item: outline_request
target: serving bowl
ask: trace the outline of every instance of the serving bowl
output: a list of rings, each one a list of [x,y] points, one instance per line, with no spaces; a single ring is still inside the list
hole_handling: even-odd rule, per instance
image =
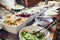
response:
[[[36,18],[35,16],[35,21],[40,25],[45,26],[49,24],[53,21],[52,18],[53,17],[47,16],[37,16]]]
[[[31,33],[35,30],[36,31],[38,31],[45,28],[37,26],[28,26],[23,28],[22,28],[19,33],[19,40],[23,40],[22,36],[21,35],[21,34],[23,30],[27,31]],[[44,39],[42,40],[44,40],[49,37],[50,34],[48,30],[46,34],[46,31],[44,34],[46,35]],[[45,30],[41,31],[42,32]]]
[[[12,15],[7,16],[9,15],[2,17],[4,18],[0,20],[0,23],[3,27],[3,29],[11,33],[16,34],[20,31],[19,30],[27,24],[26,22],[27,18],[20,17],[16,17],[16,16],[12,14]],[[17,22],[19,19],[19,23]],[[10,24],[11,22],[12,24],[13,25]],[[16,24],[15,25],[15,23],[16,23]]]

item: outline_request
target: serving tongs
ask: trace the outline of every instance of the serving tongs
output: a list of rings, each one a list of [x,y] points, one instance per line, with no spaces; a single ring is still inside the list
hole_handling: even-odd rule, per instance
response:
[[[12,8],[9,10],[6,7],[7,5],[6,3],[2,1],[2,2],[0,2],[0,3],[3,3],[1,4],[0,8],[3,12],[5,12],[5,13],[13,13],[13,14],[16,14],[13,12]],[[6,12],[7,10],[8,12]],[[5,8],[3,9],[3,8]],[[4,10],[5,9],[5,10]]]
[[[8,10],[5,7],[0,7],[1,10],[6,13],[12,13],[12,14],[15,14],[12,9]],[[4,9],[3,8],[4,8]],[[5,10],[4,9],[5,9]],[[6,11],[5,11],[6,10]],[[7,12],[6,12],[7,11]]]
[[[54,26],[53,25],[55,25],[56,24],[56,21],[55,20],[49,24],[49,25],[45,26],[45,29],[41,29],[42,30],[36,31],[36,32],[33,32],[34,35],[39,32],[43,31],[41,34],[37,35],[38,38],[40,38],[42,36],[43,33],[47,32],[47,30]],[[47,27],[47,28],[46,27]],[[44,31],[43,30],[44,30]]]

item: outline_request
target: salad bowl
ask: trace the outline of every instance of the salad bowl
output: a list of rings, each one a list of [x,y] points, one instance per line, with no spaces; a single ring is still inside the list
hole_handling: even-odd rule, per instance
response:
[[[43,27],[35,26],[29,26],[22,28],[19,33],[19,39],[22,40],[27,40],[29,37],[28,36],[30,35],[30,39],[28,40],[39,40],[38,38],[34,38],[33,36],[35,35],[31,35],[32,32],[33,34],[33,31],[37,31],[36,32],[42,29],[44,29]],[[42,32],[45,30],[41,31],[41,33],[43,33],[41,36],[42,38],[40,40],[43,40],[47,39],[48,38],[50,34],[48,30],[46,33],[45,33]],[[22,33],[25,33],[26,31],[26,35]],[[43,36],[42,35],[44,35],[45,34],[45,37]],[[29,34],[29,33],[30,33],[31,34]],[[23,35],[22,36],[22,34],[23,34]],[[37,36],[35,36],[35,37],[36,37]],[[25,38],[26,36],[26,39]]]

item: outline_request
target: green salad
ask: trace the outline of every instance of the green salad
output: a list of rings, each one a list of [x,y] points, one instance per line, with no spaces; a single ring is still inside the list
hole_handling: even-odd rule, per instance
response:
[[[27,31],[25,31],[23,30],[20,35],[21,35],[22,40],[44,40],[45,38],[45,34],[39,31],[36,32],[34,31],[31,33]],[[43,34],[40,36],[38,35]]]

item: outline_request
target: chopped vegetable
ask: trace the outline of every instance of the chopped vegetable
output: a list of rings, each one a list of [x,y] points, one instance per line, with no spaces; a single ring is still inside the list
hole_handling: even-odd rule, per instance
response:
[[[6,16],[3,22],[3,23],[11,26],[14,25],[18,25],[22,23],[23,21],[24,23],[25,18],[18,18],[17,16],[9,14],[9,15]]]
[[[20,34],[23,40],[43,40],[45,38],[45,34],[44,33],[41,35],[42,36],[38,38],[38,34],[39,36],[42,32],[39,31],[30,33],[28,31],[24,31],[24,29],[21,34]]]

